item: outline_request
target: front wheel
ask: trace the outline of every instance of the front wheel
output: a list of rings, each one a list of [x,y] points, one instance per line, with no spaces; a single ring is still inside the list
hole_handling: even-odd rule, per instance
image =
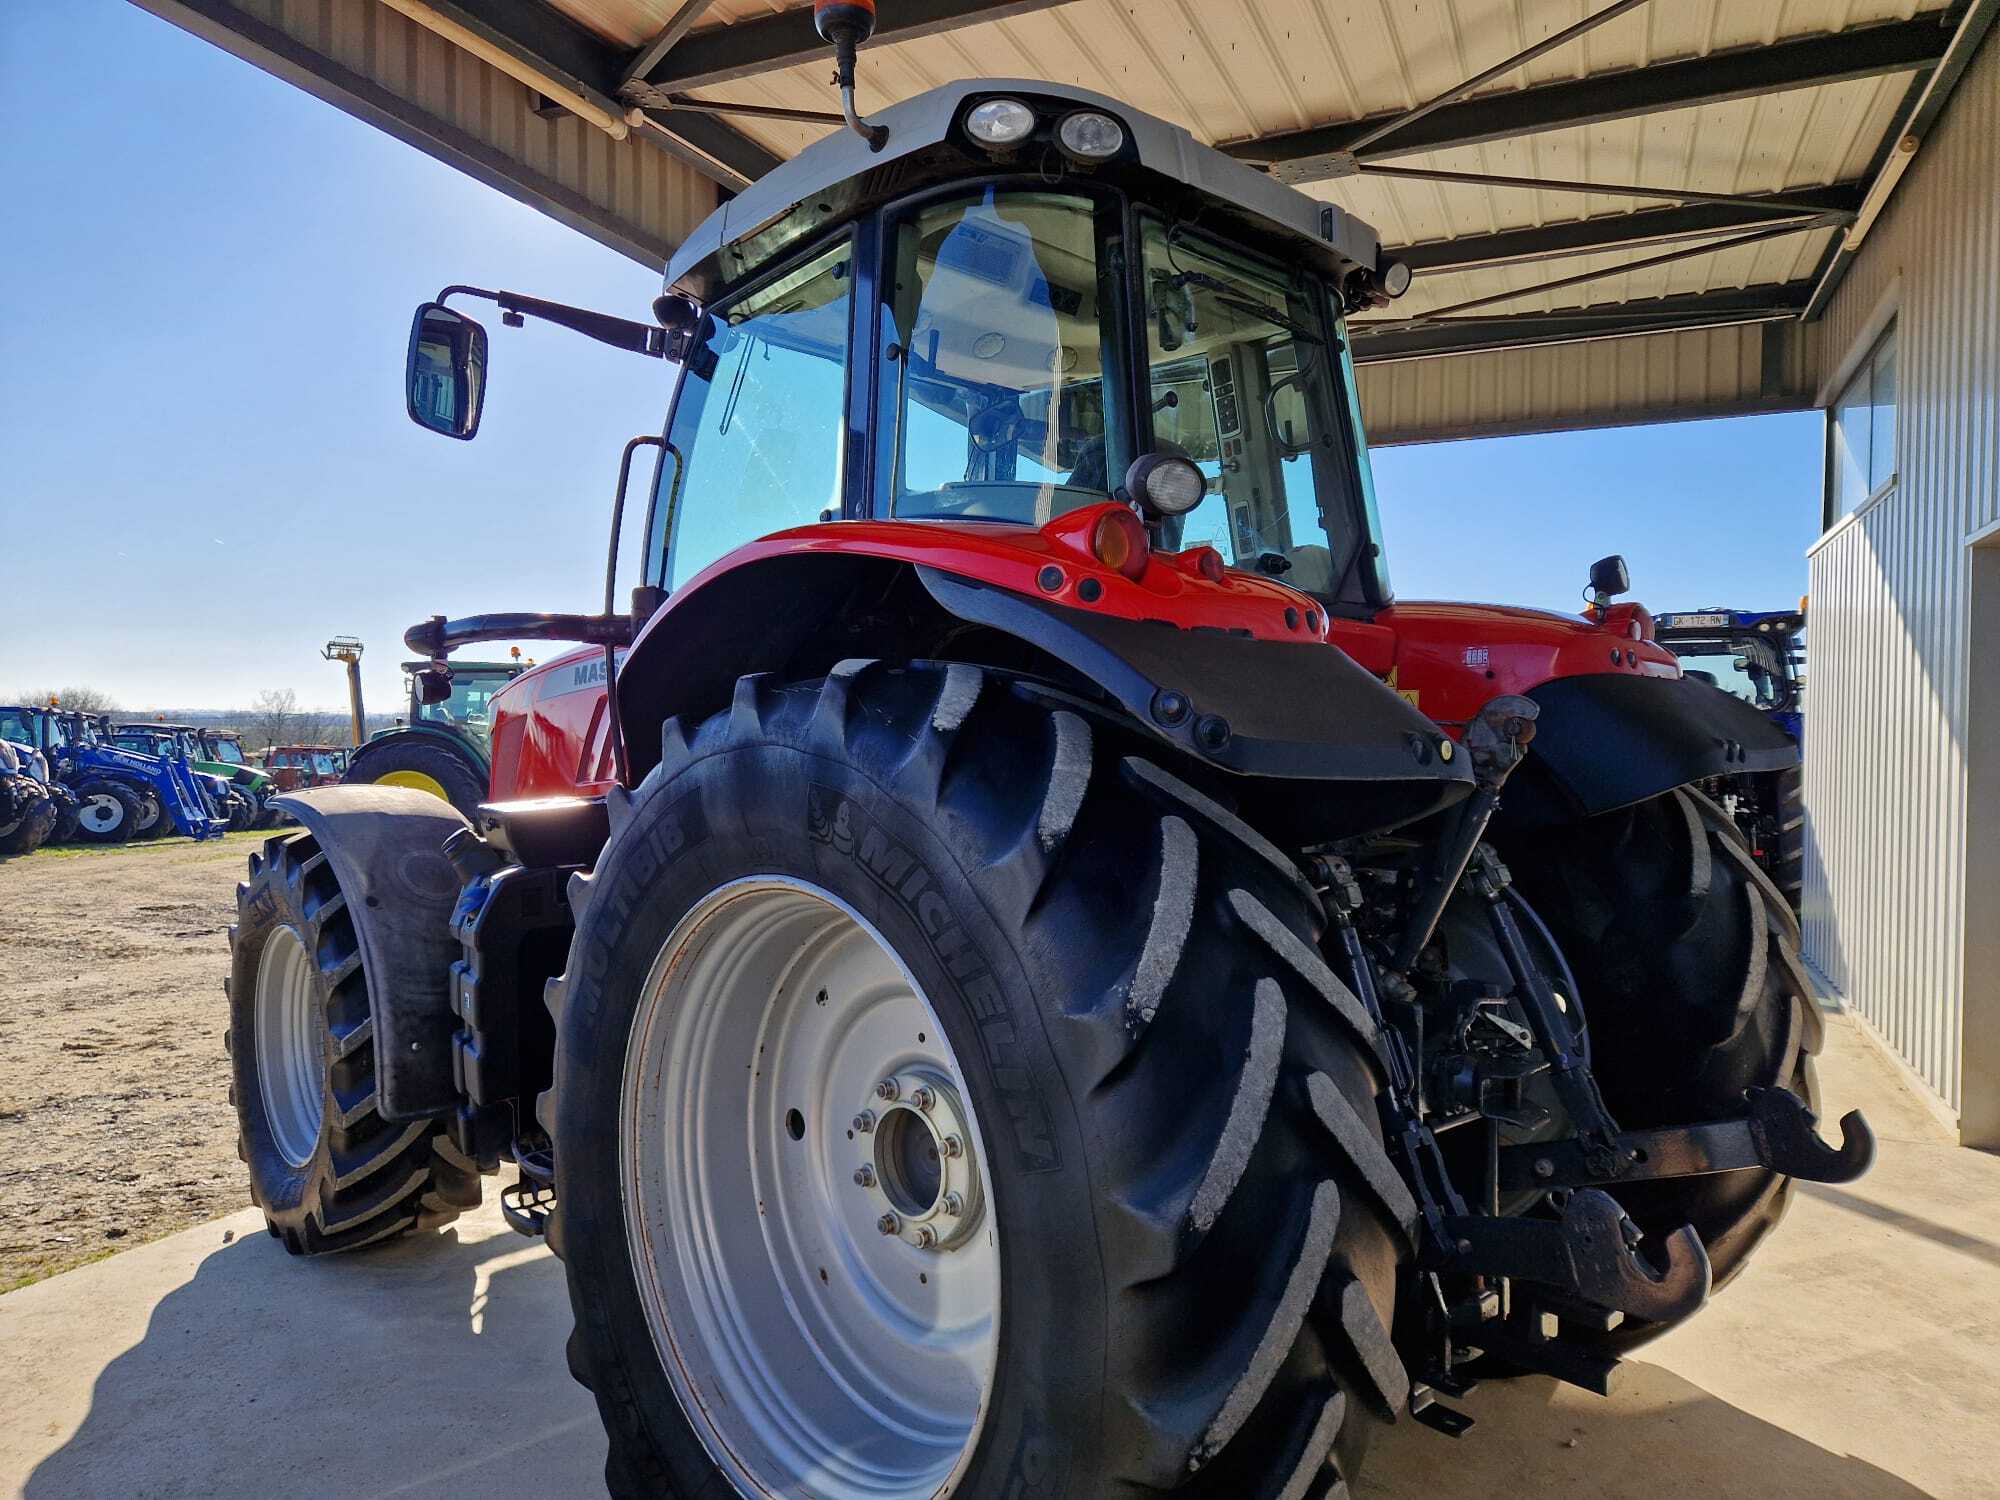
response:
[[[53,783],[50,787],[51,796],[56,808],[57,818],[48,840],[51,845],[62,845],[70,843],[76,838],[81,814],[81,805],[75,793],[68,787],[60,783]]]
[[[47,841],[57,822],[56,806],[50,797],[41,794],[19,800],[17,814],[0,826],[0,857],[13,857],[30,853]]]
[[[107,779],[90,779],[77,786],[78,808],[77,837],[84,843],[98,845],[123,844],[133,837],[141,819],[141,802],[133,789],[123,783]]]
[[[139,804],[137,821],[134,827],[132,837],[138,840],[156,840],[176,833],[174,821],[157,792],[150,788],[138,787],[133,790]]]
[[[485,775],[467,754],[430,733],[407,731],[371,741],[358,750],[342,780],[346,783],[395,785],[425,792],[448,802],[469,820],[475,819],[479,805],[489,797]]]
[[[410,1231],[443,1225],[481,1200],[477,1165],[455,1150],[437,1120],[389,1121],[379,1113],[374,1034],[356,924],[329,860],[310,833],[273,836],[249,862],[249,879],[238,887],[238,922],[230,928],[229,1027],[223,1039],[233,1065],[230,1098],[239,1122],[238,1154],[248,1167],[251,1198],[263,1211],[269,1232],[297,1256],[364,1247]]]
[[[1316,956],[1316,902],[1281,854],[1100,725],[1010,679],[971,668],[847,663],[821,684],[741,682],[734,707],[687,739],[670,723],[665,758],[627,805],[593,876],[573,887],[579,926],[566,975],[550,987],[558,1028],[556,1084],[540,1108],[555,1137],[559,1208],[551,1239],[565,1258],[575,1316],[571,1367],[594,1392],[609,1433],[612,1494],[993,1500],[1059,1486],[1078,1496],[1325,1497],[1355,1472],[1368,1433],[1408,1399],[1388,1330],[1413,1207],[1380,1142],[1375,1039],[1364,1010]]]

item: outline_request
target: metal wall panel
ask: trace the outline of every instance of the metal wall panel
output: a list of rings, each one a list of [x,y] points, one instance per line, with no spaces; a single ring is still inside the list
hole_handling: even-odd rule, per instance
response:
[[[2000,751],[1967,742],[1969,653],[2000,646],[1970,639],[1969,539],[2000,519],[2000,40],[1989,37],[1827,310],[1823,375],[1830,377],[1867,334],[1886,298],[1895,300],[1900,364],[1896,485],[1886,496],[1822,540],[1811,557],[1810,674],[1805,785],[1809,820],[1805,923],[1808,956],[1955,1110],[1964,1105],[1962,1046],[1966,998],[1968,757]]]
[[[1444,357],[1364,363],[1359,370],[1359,392],[1369,439],[1374,446],[1798,409],[1813,404],[1820,328],[1787,321]]]
[[[715,184],[640,135],[621,140],[562,110],[539,114],[525,85],[375,0],[134,0],[149,10],[649,266],[662,269],[670,252],[719,201]]]

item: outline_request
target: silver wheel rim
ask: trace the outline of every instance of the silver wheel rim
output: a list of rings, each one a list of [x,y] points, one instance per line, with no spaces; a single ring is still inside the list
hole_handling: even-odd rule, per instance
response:
[[[324,1021],[318,1006],[313,962],[300,935],[292,927],[278,927],[266,942],[257,970],[254,1015],[259,1088],[274,1144],[288,1163],[297,1169],[309,1163],[317,1147],[323,1115]]]
[[[79,812],[79,823],[81,827],[96,833],[107,833],[115,831],[124,820],[125,812],[123,805],[118,799],[108,794],[93,794],[82,802]]]
[[[620,1168],[635,1275],[656,1347],[682,1406],[711,1456],[743,1495],[838,1500],[911,1500],[952,1494],[974,1451],[993,1385],[999,1332],[1000,1266],[985,1153],[956,1062],[930,1003],[878,932],[830,892],[785,877],[750,877],[715,890],[682,919],[654,962],[636,1007],[621,1098]]]

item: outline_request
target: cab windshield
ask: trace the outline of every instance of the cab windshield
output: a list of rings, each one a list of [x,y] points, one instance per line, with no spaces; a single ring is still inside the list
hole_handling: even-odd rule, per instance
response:
[[[1685,672],[1767,712],[1792,709],[1798,697],[1796,677],[1786,656],[1769,641],[1755,635],[1728,641],[1705,641],[1672,645]]]
[[[240,747],[236,741],[227,739],[214,739],[209,742],[211,758],[216,762],[237,765],[246,764]]]

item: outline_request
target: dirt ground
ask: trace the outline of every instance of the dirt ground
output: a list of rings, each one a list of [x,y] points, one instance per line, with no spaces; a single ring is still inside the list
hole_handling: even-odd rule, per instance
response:
[[[242,1207],[249,1201],[235,1141],[224,1050],[226,937],[247,855],[269,834],[245,833],[203,844],[177,839],[106,850],[48,850],[0,863],[0,952],[7,986],[0,1000],[0,1291]]]

